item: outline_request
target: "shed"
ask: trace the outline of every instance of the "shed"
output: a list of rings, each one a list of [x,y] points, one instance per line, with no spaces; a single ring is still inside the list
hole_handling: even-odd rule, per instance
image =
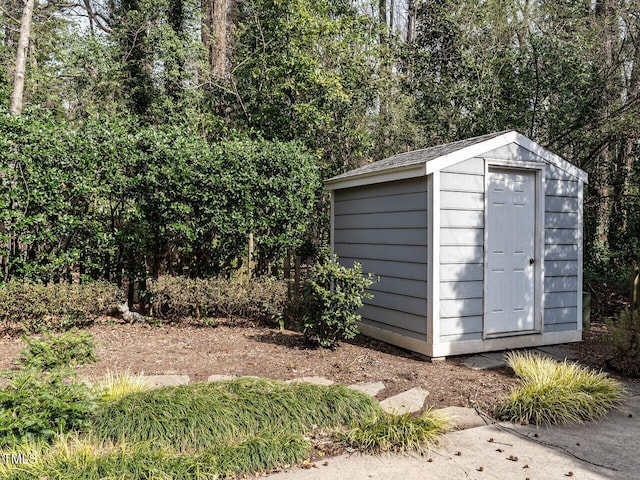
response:
[[[370,288],[374,297],[365,301],[360,329],[369,336],[433,357],[556,344],[582,340],[583,188],[588,179],[585,172],[516,131],[504,131],[420,150],[400,154],[360,167],[327,180],[324,187],[331,192],[331,247],[341,263],[350,267],[355,260],[363,265],[363,271],[377,274],[381,280]]]

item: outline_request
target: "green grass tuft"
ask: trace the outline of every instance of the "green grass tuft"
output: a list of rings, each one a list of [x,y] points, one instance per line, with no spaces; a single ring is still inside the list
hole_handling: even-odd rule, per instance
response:
[[[371,453],[394,452],[405,452],[409,451],[423,453],[429,449],[433,444],[437,443],[437,438],[449,428],[450,424],[449,420],[439,415],[428,412],[419,417],[408,415],[396,416],[387,414],[370,421],[364,422],[339,436],[340,440],[347,446]]]
[[[50,446],[33,444],[11,449],[4,453],[22,453],[26,462],[22,464],[0,463],[0,477],[7,480],[66,480],[125,479],[148,480],[171,479],[198,480],[222,478],[274,468],[280,465],[300,463],[307,457],[309,446],[301,436],[289,434],[256,438],[231,446],[213,446],[198,452],[181,453],[169,448],[154,448],[145,443],[120,442],[115,444],[101,443],[87,437],[61,436],[58,442]]]
[[[520,385],[513,390],[508,399],[497,407],[494,413],[497,419],[515,422],[526,422],[534,424],[564,424],[579,423],[604,417],[609,410],[619,405],[624,396],[624,389],[618,381],[606,375],[566,361],[560,362],[528,352],[524,353],[511,352],[507,356],[507,363],[521,380]]]
[[[132,393],[136,393],[149,390],[149,385],[142,375],[134,375],[128,372],[115,373],[111,372],[107,372],[105,376],[96,386],[96,390],[102,402],[110,402],[118,400],[123,397]]]

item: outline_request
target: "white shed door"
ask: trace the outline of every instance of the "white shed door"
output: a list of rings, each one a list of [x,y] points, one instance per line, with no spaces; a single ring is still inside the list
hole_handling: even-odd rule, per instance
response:
[[[534,259],[536,235],[535,221],[536,189],[536,173],[532,172],[490,168],[488,174],[487,223],[486,246],[487,252],[485,314],[485,335],[505,335],[534,330],[535,282],[535,270]]]

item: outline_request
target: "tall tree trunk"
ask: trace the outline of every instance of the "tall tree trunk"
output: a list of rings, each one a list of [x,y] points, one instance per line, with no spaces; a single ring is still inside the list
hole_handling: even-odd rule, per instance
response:
[[[385,45],[386,41],[387,13],[386,0],[379,0],[378,5],[378,13],[380,25],[380,29],[379,40],[380,45]]]
[[[408,0],[407,6],[408,16],[407,20],[406,41],[409,44],[413,43],[416,37],[416,19],[417,15],[416,0]]]
[[[208,54],[208,58],[211,72],[214,77],[221,79],[226,77],[227,69],[227,62],[228,10],[228,5],[227,0],[202,0],[203,22],[201,34],[202,41]]]
[[[596,233],[600,244],[608,250],[609,244],[609,237],[608,233],[611,214],[610,187],[611,181],[611,166],[613,154],[612,138],[603,147],[595,165],[598,174],[593,183],[594,191],[598,200],[595,214],[596,222]],[[603,27],[603,45],[604,67],[606,82],[602,108],[604,118],[608,118],[611,110],[614,105],[617,88],[615,86],[616,76],[614,64],[614,46],[616,31],[615,23],[613,17],[613,0],[597,0],[595,7],[595,15]]]
[[[23,105],[24,87],[26,68],[26,62],[27,50],[29,46],[31,28],[34,5],[34,0],[26,0],[24,6],[22,14],[19,39],[16,58],[12,96],[11,95],[10,115],[19,115],[22,111]]]

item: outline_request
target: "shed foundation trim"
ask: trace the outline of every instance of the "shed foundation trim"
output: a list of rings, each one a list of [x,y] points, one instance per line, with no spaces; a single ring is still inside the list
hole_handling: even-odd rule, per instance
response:
[[[582,330],[569,330],[571,331],[547,332],[540,334],[536,334],[504,337],[481,340],[475,340],[445,343],[433,345],[431,356],[447,356],[512,349],[536,347],[540,346],[566,343],[582,341]]]

